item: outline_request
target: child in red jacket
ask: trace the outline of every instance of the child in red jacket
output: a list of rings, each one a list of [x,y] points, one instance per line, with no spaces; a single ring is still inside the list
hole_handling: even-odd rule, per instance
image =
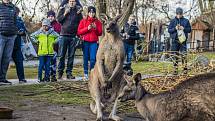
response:
[[[79,25],[78,30],[78,34],[83,40],[84,41],[83,44],[84,68],[84,74],[85,80],[88,80],[88,62],[90,58],[90,70],[93,69],[96,61],[96,55],[98,47],[99,36],[103,35],[102,34],[102,23],[97,19],[95,15],[96,15],[96,8],[92,6],[88,7],[88,14],[87,18],[82,19]]]

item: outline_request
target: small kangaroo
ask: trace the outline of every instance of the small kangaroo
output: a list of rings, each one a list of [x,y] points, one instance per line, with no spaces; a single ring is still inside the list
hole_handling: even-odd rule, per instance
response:
[[[196,76],[187,80],[186,80],[174,88],[173,90],[164,92],[159,94],[152,94],[146,91],[141,84],[141,74],[138,74],[133,77],[134,82],[128,81],[129,82],[124,88],[119,98],[121,102],[129,100],[135,100],[138,112],[144,117],[146,121],[215,121],[215,73],[207,73],[209,74],[204,74]]]
[[[97,121],[103,120],[104,118],[102,110],[104,108],[108,105],[114,101],[115,101],[112,112],[111,113],[109,117],[111,119],[117,121],[121,120],[121,118],[117,116],[116,115],[116,108],[118,99],[117,98],[119,93],[123,88],[126,84],[125,80],[123,78],[123,64],[125,56],[124,50],[124,46],[122,40],[120,36],[119,29],[117,22],[120,18],[121,17],[120,15],[113,19],[109,19],[106,15],[103,19],[106,23],[105,30],[106,30],[105,35],[101,42],[97,53],[96,62],[94,69],[92,69],[90,73],[89,84],[89,89],[91,96],[93,100],[90,105],[90,108],[93,113],[97,114]]]

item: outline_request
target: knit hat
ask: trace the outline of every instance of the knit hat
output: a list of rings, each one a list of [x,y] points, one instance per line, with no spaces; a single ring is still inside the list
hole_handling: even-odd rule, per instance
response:
[[[49,19],[45,19],[42,21],[42,25],[45,26],[50,26],[51,24]]]
[[[91,12],[92,12],[96,13],[96,8],[92,6],[89,6],[88,9],[88,13]]]
[[[52,16],[54,16],[55,18],[56,14],[53,10],[51,10],[47,12],[47,17]]]
[[[180,7],[179,6],[176,10],[176,14],[178,14],[182,15],[183,13],[183,9]]]

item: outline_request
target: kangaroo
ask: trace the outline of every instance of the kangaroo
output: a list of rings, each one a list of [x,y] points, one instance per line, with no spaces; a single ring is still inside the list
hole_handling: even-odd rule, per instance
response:
[[[119,97],[120,101],[123,102],[129,100],[135,100],[138,111],[146,121],[215,121],[215,73],[210,73],[206,74],[202,74],[186,80],[174,88],[173,90],[164,92],[159,94],[152,94],[146,91],[141,84],[141,74],[138,74],[133,77],[134,82],[129,82],[124,88],[122,92]]]
[[[102,20],[106,22],[105,31],[106,29],[105,35],[100,44],[98,50],[96,59],[96,63],[94,69],[91,70],[89,80],[89,85],[88,83],[90,93],[93,100],[90,105],[90,108],[93,113],[97,114],[97,121],[99,120],[103,120],[104,118],[102,110],[104,108],[110,103],[115,102],[109,118],[116,121],[122,120],[120,117],[116,116],[116,112],[117,104],[118,99],[117,98],[119,93],[123,88],[126,84],[125,80],[123,78],[123,64],[125,56],[124,50],[124,46],[122,40],[120,36],[119,29],[117,22],[120,18],[120,15],[115,18],[111,19],[106,16]]]

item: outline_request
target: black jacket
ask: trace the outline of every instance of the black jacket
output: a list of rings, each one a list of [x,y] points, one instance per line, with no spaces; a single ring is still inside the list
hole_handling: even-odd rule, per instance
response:
[[[123,41],[128,44],[133,45],[135,44],[135,40],[138,40],[139,38],[139,33],[135,32],[139,30],[135,23],[134,23],[130,25],[129,25],[127,22],[121,31],[121,35],[123,38]],[[122,36],[124,34],[122,33],[127,33],[129,36],[130,37],[126,39],[124,36]]]
[[[75,37],[76,36],[79,23],[80,22],[82,18],[82,14],[77,12],[79,11],[78,10],[81,8],[78,6],[75,7],[70,9],[70,13],[68,13],[65,17],[64,15],[65,9],[67,6],[68,5],[64,5],[64,6],[60,8],[57,18],[58,22],[62,25],[61,27],[61,31],[60,35],[67,36],[71,36]]]
[[[14,5],[11,3],[8,4],[0,3],[0,34],[7,36],[9,36],[16,35],[18,30],[17,31],[16,22],[16,12],[15,5]]]

